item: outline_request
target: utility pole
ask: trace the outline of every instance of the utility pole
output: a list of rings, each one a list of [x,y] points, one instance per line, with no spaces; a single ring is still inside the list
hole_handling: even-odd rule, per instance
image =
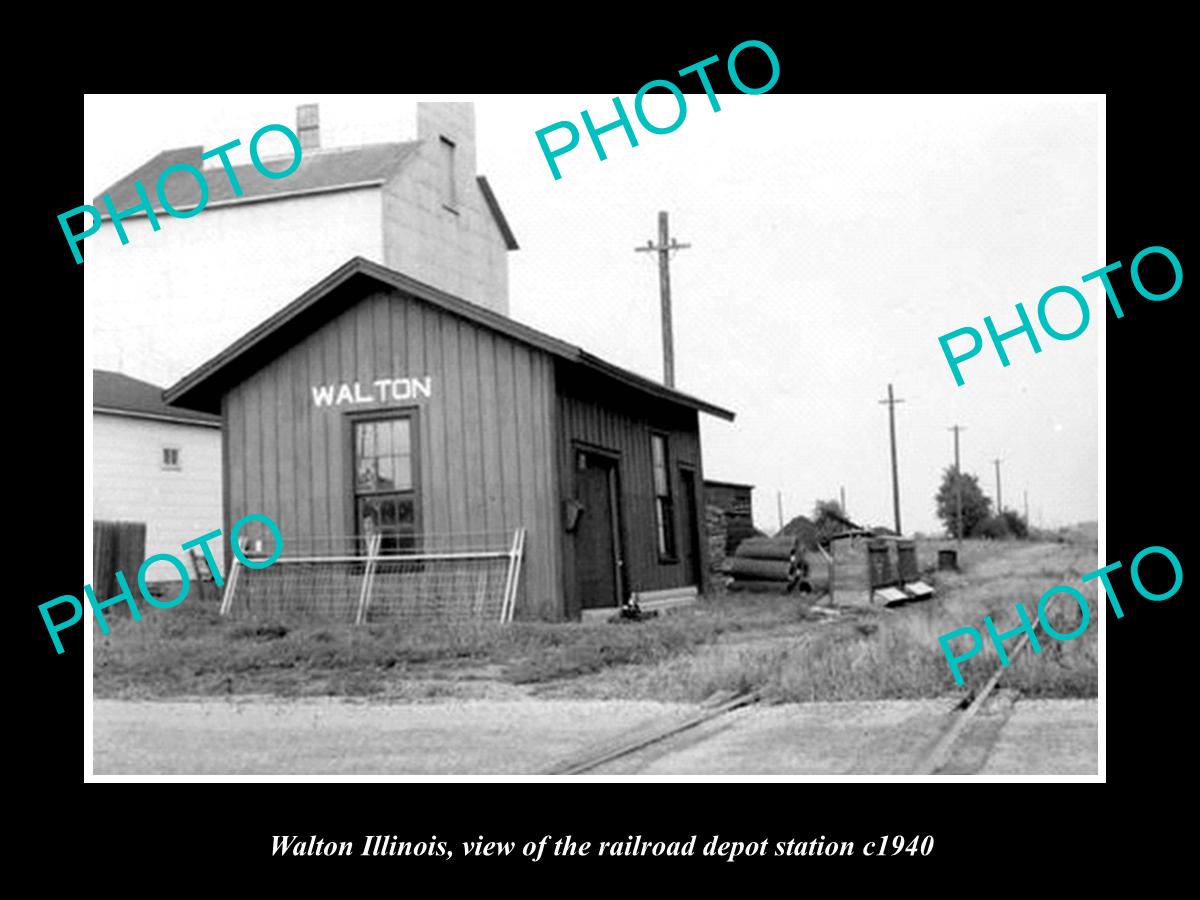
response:
[[[966,428],[956,424],[947,429],[954,432],[955,473],[956,495],[956,536],[958,549],[961,553],[962,529],[962,484],[959,445],[959,433]]]
[[[779,524],[779,530],[782,531],[783,525],[783,516],[781,492],[777,491],[777,509]]]
[[[1029,518],[1028,493],[1027,488],[1024,491],[1024,510],[1026,526],[1028,527],[1030,523]]]
[[[1003,515],[1003,509],[1001,487],[1000,465],[1001,459],[997,458],[993,460],[995,468],[996,480],[997,515]]]
[[[849,517],[846,507],[845,494],[845,490],[844,486],[840,486],[839,491],[841,509],[843,516]]]
[[[660,210],[658,217],[659,243],[656,245],[648,239],[646,247],[635,247],[635,252],[658,252],[660,292],[662,316],[663,364],[664,369],[663,382],[667,387],[674,388],[674,370],[673,339],[670,289],[669,257],[670,251],[690,248],[690,244],[677,242],[673,237],[668,242],[668,213]]]
[[[894,509],[895,529],[897,535],[903,534],[901,527],[900,504],[898,482],[898,471],[894,413],[895,404],[905,402],[901,399],[894,398],[892,384],[888,383],[888,398],[878,402],[889,406],[889,421],[891,452]]]

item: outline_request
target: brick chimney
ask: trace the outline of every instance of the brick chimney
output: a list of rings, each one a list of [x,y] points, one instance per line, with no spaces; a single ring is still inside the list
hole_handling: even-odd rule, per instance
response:
[[[297,107],[297,126],[296,131],[300,141],[301,148],[305,150],[320,148],[319,106],[315,104],[304,104]]]

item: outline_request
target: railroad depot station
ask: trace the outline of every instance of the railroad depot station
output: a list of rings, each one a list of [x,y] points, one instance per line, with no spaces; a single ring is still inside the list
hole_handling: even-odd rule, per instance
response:
[[[471,550],[476,535],[500,536],[525,529],[523,563],[514,606],[516,617],[575,618],[588,609],[612,610],[634,593],[648,601],[693,595],[706,587],[707,551],[702,535],[703,475],[698,416],[702,412],[732,421],[733,413],[611,365],[583,350],[362,258],[354,258],[257,328],[170,388],[165,399],[176,406],[223,417],[224,532],[242,516],[263,512],[281,525],[287,557],[293,545],[327,556],[347,547],[321,542],[325,536],[354,536],[357,551],[369,536],[379,534],[381,555]]]
[[[270,180],[241,158],[231,163],[243,195],[215,192],[201,215],[154,230],[142,211],[127,214],[128,246],[103,233],[89,243],[85,285],[103,329],[125,343],[122,356],[104,341],[99,362],[121,372],[157,356],[174,362],[160,373],[171,408],[221,417],[221,473],[210,489],[221,500],[223,534],[247,514],[267,515],[280,526],[284,543],[280,563],[260,573],[237,567],[227,545],[220,569],[231,577],[222,602],[236,611],[258,601],[260,612],[323,612],[370,622],[418,602],[430,613],[448,604],[470,618],[578,619],[590,609],[610,614],[631,597],[644,606],[685,602],[707,588],[706,502],[698,417],[702,413],[732,421],[732,412],[616,366],[509,317],[507,256],[519,246],[490,183],[477,170],[473,105],[433,102],[402,110],[379,109],[380,122],[399,121],[413,139],[357,146],[325,146],[318,107],[301,105],[295,122],[304,160],[290,177]],[[202,145],[163,151],[107,189],[120,209],[135,206],[136,184],[171,164],[202,165]],[[253,523],[240,535],[259,547],[271,544],[270,533]],[[190,178],[182,172],[166,183],[172,197],[186,198]],[[129,318],[166,324],[154,330],[126,328]],[[145,465],[157,468],[159,447],[150,447]],[[208,179],[217,185],[226,177],[216,168]]]

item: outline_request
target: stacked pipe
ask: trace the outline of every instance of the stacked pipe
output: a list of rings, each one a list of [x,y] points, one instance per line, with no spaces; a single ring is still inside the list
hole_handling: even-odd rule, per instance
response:
[[[793,590],[808,569],[800,549],[798,536],[782,536],[773,538],[757,537],[746,539],[739,544],[734,555],[727,560],[726,570],[730,578],[727,586],[730,590],[781,593]]]

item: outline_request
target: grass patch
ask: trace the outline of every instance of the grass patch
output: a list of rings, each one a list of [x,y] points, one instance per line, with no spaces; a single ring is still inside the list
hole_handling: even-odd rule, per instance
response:
[[[676,657],[650,668],[606,671],[555,693],[559,695],[699,701],[720,690],[762,689],[768,697],[782,701],[915,699],[967,693],[980,688],[1001,664],[985,633],[983,651],[963,665],[964,687],[958,688],[938,642],[938,636],[968,625],[983,631],[983,616],[992,615],[999,632],[1009,631],[1019,624],[1014,607],[1020,601],[1035,617],[1037,601],[1050,586],[1062,584],[1078,588],[1088,600],[1093,619],[1082,636],[1065,643],[1038,632],[1042,652],[1034,655],[1028,647],[1004,673],[1000,684],[1020,690],[1025,696],[1045,698],[1095,697],[1098,689],[1097,611],[1095,582],[1081,586],[1078,575],[1096,568],[1095,545],[1082,541],[1064,544],[1044,544],[964,542],[965,573],[944,573],[936,577],[938,592],[934,599],[893,608],[859,608],[837,620],[808,626],[788,639],[725,639],[705,645],[692,655]],[[1071,633],[1081,622],[1077,605],[1061,597],[1048,608],[1051,622],[1060,633]],[[1015,637],[1004,645],[1012,651]]]
[[[226,619],[210,605],[186,603],[168,610],[147,608],[140,623],[110,616],[111,635],[94,631],[94,692],[97,697],[146,698],[193,695],[272,694],[281,696],[409,694],[395,682],[414,679],[453,679],[472,667],[497,666],[504,682],[523,685],[574,678],[611,667],[650,665],[687,653],[727,632],[764,631],[800,617],[803,606],[791,596],[716,601],[694,610],[635,623],[562,623],[518,622],[510,625],[466,624],[432,628],[391,625],[356,625]]]
[[[938,644],[937,636],[966,625],[982,629],[982,617],[991,614],[1002,632],[1016,626],[1015,602],[1035,611],[1038,598],[1053,584],[1076,586],[1088,599],[1094,618],[1081,637],[1066,643],[1043,636],[1041,654],[1025,651],[1000,682],[1032,697],[1095,697],[1098,683],[1096,582],[1081,586],[1078,575],[1096,568],[1095,542],[1083,538],[1065,543],[963,542],[963,573],[935,573],[936,598],[894,609],[857,608],[830,622],[808,612],[811,597],[719,593],[695,605],[643,622],[466,624],[434,628],[263,620],[230,620],[217,614],[215,605],[190,601],[171,609],[146,608],[140,623],[112,615],[110,636],[94,631],[94,692],[100,698],[153,698],[198,695],[350,696],[404,698],[460,695],[464,684],[492,679],[550,696],[702,700],[717,691],[763,689],[768,696],[787,701],[925,698],[978,689],[1000,664],[990,643],[963,667],[966,688],[958,689]],[[1052,605],[1052,620],[1059,632],[1071,632],[1080,621],[1076,605],[1062,597]],[[933,544],[920,550],[922,561],[937,558]],[[813,575],[819,589],[824,567],[814,562]]]

